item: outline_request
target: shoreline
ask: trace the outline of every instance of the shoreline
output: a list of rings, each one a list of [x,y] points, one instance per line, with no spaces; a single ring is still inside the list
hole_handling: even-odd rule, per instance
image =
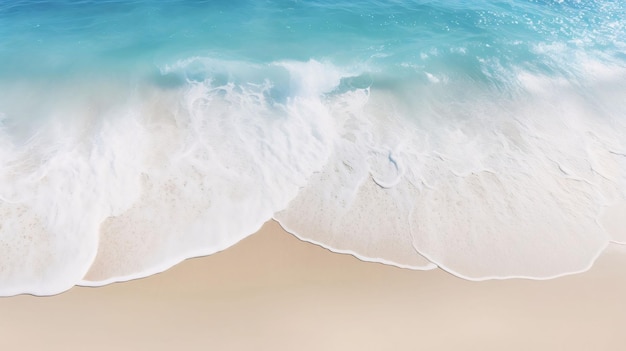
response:
[[[167,350],[177,347],[235,350],[293,350],[357,349],[364,350],[434,348],[438,350],[566,350],[620,350],[621,335],[626,325],[626,255],[617,252],[623,247],[609,247],[588,272],[547,280],[512,279],[476,282],[461,279],[441,270],[416,271],[359,260],[351,255],[339,254],[300,240],[283,230],[276,222],[270,221],[261,230],[227,250],[205,257],[190,259],[164,272],[145,278],[99,287],[75,287],[62,294],[46,297],[23,295],[0,299],[0,327],[3,332],[0,344],[1,349],[74,349],[88,347],[92,350],[136,349]]]

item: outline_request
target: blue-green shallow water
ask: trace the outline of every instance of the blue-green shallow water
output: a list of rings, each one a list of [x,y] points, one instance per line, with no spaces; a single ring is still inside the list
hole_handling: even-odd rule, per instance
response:
[[[442,268],[467,279],[525,277],[542,279],[586,270],[609,242],[626,242],[622,217],[626,210],[626,146],[622,137],[626,131],[626,58],[625,5],[619,1],[237,1],[0,1],[0,288],[0,294],[56,293],[77,284],[98,285],[157,273],[186,258],[221,251],[253,232],[271,217],[300,238],[365,259],[418,269]]]
[[[618,1],[562,1],[476,1],[472,2],[450,1],[339,2],[301,1],[162,1],[157,4],[141,1],[6,1],[1,5],[3,74],[17,74],[21,75],[58,73],[69,74],[76,69],[123,69],[129,65],[134,68],[160,64],[194,55],[200,55],[256,62],[270,62],[278,60],[330,60],[341,65],[369,63],[396,70],[406,64],[422,66],[427,69],[481,77],[481,60],[496,58],[506,69],[522,65],[526,68],[543,72],[567,70],[562,64],[536,50],[535,45],[557,43],[571,50],[586,51],[618,60],[624,60],[624,5]],[[429,52],[439,52],[437,59],[430,58]]]

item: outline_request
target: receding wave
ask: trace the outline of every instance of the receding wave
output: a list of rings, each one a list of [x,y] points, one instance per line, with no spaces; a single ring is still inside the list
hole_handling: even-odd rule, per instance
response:
[[[71,82],[59,88],[60,97],[44,103],[49,117],[32,123],[3,119],[0,194],[2,295],[56,293],[77,284],[98,285],[150,275],[190,257],[206,255],[228,248],[273,218],[299,238],[365,259],[416,269],[442,268],[467,279],[519,277],[546,278],[586,270],[610,241],[626,242],[621,215],[625,205],[626,154],[623,98],[626,69],[589,62],[589,75],[573,82],[518,70],[505,91],[489,85],[428,79],[386,87],[383,77],[361,68],[350,71],[319,61],[258,64],[194,57],[165,66],[135,87],[111,86],[110,101],[98,103],[100,93]]]
[[[229,248],[273,219],[301,239],[367,260],[418,270],[441,268],[462,278],[477,280],[519,277],[545,279],[587,270],[610,242],[626,244],[626,76],[623,4],[611,1],[570,2],[566,1],[448,4],[414,1],[358,5],[309,1],[284,6],[280,1],[244,5],[246,11],[220,3],[157,6],[139,1],[88,11],[97,5],[48,7],[26,0],[1,7],[0,54],[6,59],[0,69],[0,232],[0,295],[59,293],[77,284],[95,286],[152,275],[191,257],[207,255]]]

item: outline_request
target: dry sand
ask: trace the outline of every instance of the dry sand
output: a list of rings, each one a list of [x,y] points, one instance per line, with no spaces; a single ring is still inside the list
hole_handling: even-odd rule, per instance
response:
[[[364,350],[626,350],[626,253],[617,254],[623,247],[610,249],[589,272],[547,281],[516,280],[475,282],[462,280],[439,270],[424,272],[406,270],[379,264],[362,262],[351,256],[332,253],[322,248],[301,241],[286,233],[274,222],[269,222],[261,231],[226,251],[207,257],[189,260],[161,274],[144,279],[97,288],[78,287],[57,296],[47,297],[20,296],[0,299],[0,350]]]

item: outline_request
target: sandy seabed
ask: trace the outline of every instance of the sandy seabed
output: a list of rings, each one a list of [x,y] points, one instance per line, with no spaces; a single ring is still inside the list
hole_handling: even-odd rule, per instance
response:
[[[96,288],[77,287],[57,296],[47,297],[19,296],[0,299],[0,350],[360,350],[624,350],[626,345],[626,247],[612,245],[589,272],[546,281],[514,280],[474,282],[463,280],[441,271],[415,271],[361,261],[349,255],[337,254],[300,240],[282,230],[276,222],[270,221],[259,232],[227,250],[211,256],[188,260],[163,273],[143,279]]]

